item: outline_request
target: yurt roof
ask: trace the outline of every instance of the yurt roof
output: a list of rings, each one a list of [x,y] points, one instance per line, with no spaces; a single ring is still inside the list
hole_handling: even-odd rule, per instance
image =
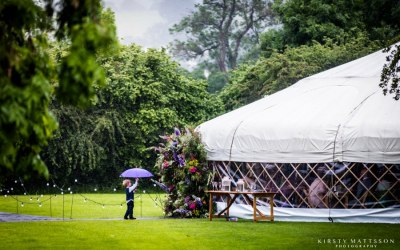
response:
[[[199,125],[197,129],[200,133],[207,152],[208,160],[225,161],[250,162],[298,163],[335,162],[400,163],[400,102],[388,96],[384,96],[379,86],[381,73],[386,56],[381,50],[372,54],[317,74],[303,79],[283,90]]]

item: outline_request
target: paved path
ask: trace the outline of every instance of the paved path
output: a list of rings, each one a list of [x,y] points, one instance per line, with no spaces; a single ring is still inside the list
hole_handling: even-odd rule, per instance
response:
[[[38,216],[22,214],[16,214],[12,213],[0,212],[0,222],[19,222],[40,221],[62,221],[63,219],[62,218],[58,218],[45,216]],[[105,219],[97,218],[74,218],[72,219],[66,218],[63,220],[71,221],[84,220],[124,220],[121,218],[103,218]],[[140,220],[155,220],[162,219],[165,217],[143,217],[139,218],[136,219]]]
[[[39,216],[20,214],[8,213],[4,212],[0,212],[0,222],[16,222],[35,221],[40,221],[61,220],[63,219],[44,216]]]

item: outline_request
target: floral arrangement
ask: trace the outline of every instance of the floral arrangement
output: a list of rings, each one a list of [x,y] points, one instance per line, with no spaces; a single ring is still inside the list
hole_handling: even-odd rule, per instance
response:
[[[165,141],[154,148],[158,155],[155,167],[159,170],[160,181],[169,194],[164,207],[166,216],[197,217],[202,217],[207,215],[208,211],[208,207],[206,195],[204,191],[209,181],[210,173],[206,160],[206,153],[203,145],[200,140],[199,134],[187,128],[183,134],[178,128],[175,128],[173,134],[160,137]]]

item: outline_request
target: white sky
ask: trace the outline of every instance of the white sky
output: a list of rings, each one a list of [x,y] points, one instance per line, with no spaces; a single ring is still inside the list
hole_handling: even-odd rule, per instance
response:
[[[115,13],[117,30],[118,36],[122,44],[129,44],[133,43],[138,44],[146,48],[158,48],[165,47],[170,42],[175,38],[169,34],[169,29],[173,24],[177,23],[185,16],[189,15],[194,8],[194,4],[200,0],[104,0],[105,6],[111,8]]]

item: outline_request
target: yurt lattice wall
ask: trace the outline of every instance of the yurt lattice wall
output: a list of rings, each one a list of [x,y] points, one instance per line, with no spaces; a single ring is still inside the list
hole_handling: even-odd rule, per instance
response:
[[[400,205],[400,164],[373,164],[351,163],[317,163],[313,164],[307,163],[297,164],[267,163],[252,163],[217,161],[208,162],[212,167],[214,171],[213,181],[211,185],[213,189],[218,189],[221,184],[222,177],[229,176],[233,181],[234,188],[238,179],[243,179],[247,189],[251,189],[269,192],[276,192],[274,203],[275,207],[305,208],[341,208],[345,209],[350,208],[354,209],[377,208],[396,207]],[[247,203],[244,199],[238,202]],[[260,201],[264,205],[268,205],[266,202]]]

